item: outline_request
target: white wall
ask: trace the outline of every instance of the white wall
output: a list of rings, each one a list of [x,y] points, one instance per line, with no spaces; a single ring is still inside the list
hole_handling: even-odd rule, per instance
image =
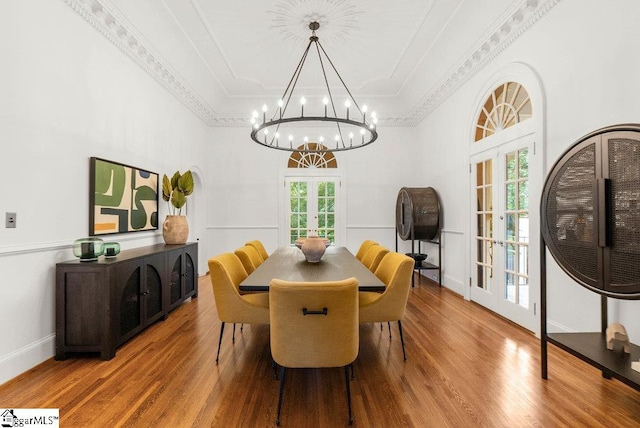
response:
[[[201,248],[212,256],[222,252],[232,251],[249,240],[261,239],[269,252],[280,246],[278,230],[281,210],[279,196],[283,184],[282,180],[290,152],[270,150],[253,143],[249,136],[250,127],[242,128],[213,128],[211,141],[208,145],[208,209],[206,245]],[[355,253],[363,239],[374,239],[391,248],[395,248],[395,204],[397,193],[402,186],[424,186],[428,184],[417,179],[421,173],[419,159],[415,154],[419,143],[416,138],[414,128],[380,128],[378,141],[364,148],[335,154],[339,167],[343,174],[343,188],[346,192],[346,246]]]
[[[454,93],[418,126],[424,162],[423,173],[426,181],[431,182],[441,195],[445,217],[445,230],[464,231],[463,239],[448,240],[444,250],[445,285],[464,295],[465,271],[460,264],[467,263],[469,249],[466,192],[468,185],[468,150],[470,130],[478,105],[473,105],[482,89],[495,73],[515,62],[525,63],[537,73],[543,89],[546,114],[544,118],[546,159],[544,175],[566,148],[586,133],[607,125],[630,122],[640,122],[640,105],[636,100],[640,90],[640,60],[636,54],[640,47],[640,28],[636,22],[640,12],[640,2],[629,0],[598,1],[562,0],[550,14],[536,24]],[[551,330],[599,331],[599,297],[573,282],[548,256],[549,325]],[[640,302],[613,302],[611,323],[617,317],[625,324],[633,341],[640,341]],[[539,209],[539,194],[531,195],[532,210]],[[538,237],[539,230],[532,230],[531,237]],[[537,270],[540,266],[529,266]]]
[[[0,213],[17,212],[17,229],[0,228],[0,330],[0,384],[54,355],[55,324],[54,277],[56,262],[72,259],[71,245],[74,239],[88,235],[88,195],[89,157],[95,156],[136,166],[163,174],[194,167],[197,172],[206,171],[203,153],[208,140],[208,128],[185,107],[81,18],[62,1],[38,0],[23,0],[0,3],[0,24],[5,35],[0,41],[3,65],[0,69],[0,128],[2,143],[0,158],[0,180],[3,184]],[[108,237],[121,243],[124,249],[162,241],[161,235],[154,232],[140,232]],[[165,204],[161,204],[160,219],[166,214]]]

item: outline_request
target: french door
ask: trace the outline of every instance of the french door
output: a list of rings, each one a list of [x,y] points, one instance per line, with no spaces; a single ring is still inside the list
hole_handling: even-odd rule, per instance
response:
[[[470,299],[534,332],[537,326],[533,292],[529,280],[530,258],[530,177],[529,168],[533,144],[525,137],[501,145],[492,149],[471,156],[471,254]]]
[[[340,241],[340,234],[341,218],[338,208],[340,204],[339,192],[340,188],[340,179],[336,177],[287,177],[285,181],[286,205],[285,224],[285,240],[289,245],[293,245],[297,239],[313,235],[329,239],[333,245]]]

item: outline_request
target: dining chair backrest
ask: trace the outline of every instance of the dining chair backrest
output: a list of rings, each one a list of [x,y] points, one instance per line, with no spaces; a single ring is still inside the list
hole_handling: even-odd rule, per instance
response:
[[[378,244],[372,244],[368,249],[365,254],[361,262],[370,270],[374,273],[380,262],[384,256],[390,252],[387,248],[382,246]]]
[[[255,247],[249,245],[245,245],[235,250],[235,254],[240,258],[241,262],[248,274],[251,274],[263,261],[261,257]]]
[[[360,246],[355,256],[358,260],[362,261],[363,258],[370,246],[378,243],[372,240],[364,240]]]
[[[390,252],[384,256],[374,274],[386,285],[386,289],[371,307],[361,307],[360,322],[371,322],[394,321],[402,319],[405,311],[411,284],[411,278],[413,271],[415,261],[411,258],[403,254],[395,252]]]
[[[270,317],[270,346],[274,361],[281,366],[292,368],[333,367],[345,366],[352,363],[358,355],[359,341],[358,312],[358,282],[356,278],[349,278],[344,280],[332,282],[292,282],[275,279],[271,281],[269,295]]]
[[[349,278],[341,281],[327,282],[292,282],[275,279],[271,280],[269,295],[270,317],[270,347],[274,362],[281,366],[280,384],[276,425],[280,425],[280,420],[286,374],[287,368],[316,368],[343,367],[345,379],[349,423],[353,422],[351,404],[349,367],[357,357],[359,345],[358,300],[358,282],[356,278]]]
[[[251,304],[252,300],[248,300],[239,294],[238,286],[243,279],[247,277],[247,273],[244,268],[238,256],[233,253],[224,253],[213,257],[208,260],[210,278],[212,283],[214,297],[219,318],[223,322],[255,324],[268,324],[269,320],[269,313],[268,306],[261,307]]]
[[[253,246],[258,252],[260,256],[263,261],[267,259],[269,255],[261,241],[257,240],[248,241],[245,245]]]

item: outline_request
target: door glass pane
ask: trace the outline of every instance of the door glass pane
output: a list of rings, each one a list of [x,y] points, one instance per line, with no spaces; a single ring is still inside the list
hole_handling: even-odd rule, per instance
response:
[[[484,236],[491,239],[493,238],[493,215],[489,213],[485,215],[486,220],[485,221],[486,223]]]
[[[518,166],[519,171],[518,175],[520,179],[529,177],[528,170],[528,149],[523,149],[518,152],[519,165]]]
[[[505,252],[504,277],[505,283],[504,298],[511,302],[527,308],[529,304],[528,269],[529,216],[528,148],[510,153],[505,156],[505,175],[507,179],[505,186],[505,207],[504,220]]]
[[[493,180],[492,182],[493,177],[492,176],[493,172],[492,165],[492,159],[489,159],[485,161],[485,165],[484,172],[485,172],[484,177],[484,183],[487,184],[492,184]]]
[[[476,216],[477,220],[476,241],[477,241],[476,262],[476,275],[477,287],[490,291],[493,272],[493,216],[492,169],[492,161],[489,159],[476,164],[476,186],[477,208]]]
[[[528,181],[520,181],[519,184],[519,191],[518,189],[519,197],[519,209],[522,210],[528,210],[529,198],[529,185]]]
[[[507,183],[506,186],[506,209],[509,210],[515,210],[516,208],[516,200],[517,202],[516,193],[516,183]]]
[[[518,240],[523,243],[529,243],[529,216],[528,212],[523,212],[519,213],[518,222]]]
[[[505,278],[505,299],[511,302],[515,303],[516,301],[516,288],[515,284],[514,275],[509,273],[506,273]]]
[[[290,182],[289,187],[290,213],[289,211],[290,244],[293,244],[298,238],[306,236],[306,209],[307,187],[307,182]]]
[[[510,153],[506,155],[506,179],[507,181],[511,181],[515,179],[517,166],[516,161],[515,153]]]
[[[513,213],[508,213],[510,214],[506,214],[505,218],[506,232],[506,241],[515,241],[516,239],[516,223],[515,214]]]

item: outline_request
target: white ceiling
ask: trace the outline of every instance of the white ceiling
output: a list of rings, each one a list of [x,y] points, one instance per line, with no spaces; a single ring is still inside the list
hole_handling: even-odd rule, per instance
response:
[[[316,21],[321,25],[317,32],[320,42],[356,99],[376,108],[384,124],[415,124],[460,83],[497,54],[560,0],[206,0],[65,0],[122,50],[212,126],[245,124],[250,112],[265,101],[280,99],[309,40],[309,22]],[[309,53],[303,77],[295,88],[311,100],[325,93],[316,54]]]

